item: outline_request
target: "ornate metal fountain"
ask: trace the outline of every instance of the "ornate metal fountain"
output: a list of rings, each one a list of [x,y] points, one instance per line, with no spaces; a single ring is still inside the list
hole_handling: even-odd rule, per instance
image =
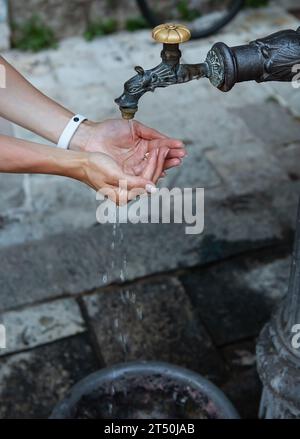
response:
[[[162,63],[151,69],[145,70],[140,66],[135,67],[136,75],[125,82],[123,94],[115,100],[119,107],[123,118],[132,119],[137,111],[140,98],[148,91],[154,92],[156,88],[164,88],[172,85],[185,83],[195,79],[208,78],[213,85],[222,91],[226,92],[232,89],[234,85],[241,82],[254,80],[258,82],[275,81],[291,81],[295,75],[294,65],[300,63],[300,27],[297,31],[291,30],[282,31],[244,45],[229,48],[225,43],[218,43],[214,45],[207,55],[205,62],[196,64],[180,64],[181,52],[178,44],[188,41],[191,35],[187,27],[183,25],[163,24],[153,29],[152,36],[156,42],[164,43],[161,53]]]

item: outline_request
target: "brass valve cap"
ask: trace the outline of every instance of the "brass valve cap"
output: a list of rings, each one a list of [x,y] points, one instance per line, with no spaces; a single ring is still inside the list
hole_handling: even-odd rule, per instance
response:
[[[191,38],[191,33],[189,29],[185,25],[177,24],[165,23],[167,24],[162,24],[155,27],[152,32],[152,36],[155,41],[166,44],[178,44],[183,43],[187,41]]]

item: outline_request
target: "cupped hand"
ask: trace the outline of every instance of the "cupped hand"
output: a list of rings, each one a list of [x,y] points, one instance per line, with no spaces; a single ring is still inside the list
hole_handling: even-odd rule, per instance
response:
[[[95,190],[101,192],[117,204],[122,205],[142,194],[147,192],[152,193],[156,191],[155,183],[163,171],[165,160],[169,152],[169,148],[164,147],[153,149],[150,151],[143,169],[139,175],[133,175],[132,173],[124,171],[122,164],[122,159],[118,164],[110,155],[103,153],[85,153],[85,158],[79,174],[75,178],[86,184]]]
[[[138,176],[142,174],[147,167],[148,155],[154,150],[158,149],[159,153],[158,163],[167,148],[168,150],[160,175],[156,171],[153,177],[153,182],[156,183],[159,177],[163,175],[165,170],[181,164],[181,159],[187,155],[182,141],[170,138],[151,128],[147,127],[139,122],[135,121],[129,121],[118,119],[113,119],[98,123],[89,123],[81,128],[86,129],[89,134],[86,137],[86,141],[82,143],[81,148],[85,151],[103,153],[112,158],[125,173]],[[75,140],[79,141],[79,137]]]

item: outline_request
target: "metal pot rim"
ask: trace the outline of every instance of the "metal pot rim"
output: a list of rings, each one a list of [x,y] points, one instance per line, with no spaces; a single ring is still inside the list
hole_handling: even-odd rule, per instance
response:
[[[108,381],[113,381],[126,375],[146,375],[161,374],[165,376],[187,385],[191,385],[203,393],[216,404],[215,405],[225,419],[240,419],[236,410],[223,392],[212,383],[197,373],[182,367],[163,362],[153,361],[140,361],[138,362],[128,362],[119,364],[99,370],[89,375],[74,385],[65,399],[58,403],[51,414],[50,419],[61,419],[70,417],[72,409],[84,395],[87,395]]]

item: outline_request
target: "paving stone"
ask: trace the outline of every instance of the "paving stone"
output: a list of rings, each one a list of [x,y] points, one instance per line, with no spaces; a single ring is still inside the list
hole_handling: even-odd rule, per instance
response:
[[[195,146],[187,147],[188,155],[184,160],[184,166],[178,167],[168,171],[166,178],[163,179],[161,187],[167,187],[170,189],[175,188],[212,188],[221,184],[221,180],[211,164],[206,159],[200,149]]]
[[[279,158],[271,154],[263,143],[257,141],[255,142],[243,142],[238,145],[233,145],[223,148],[213,148],[206,151],[205,155],[226,184],[228,192],[232,194],[241,195],[252,194],[253,197],[257,193],[270,193],[275,184],[277,185],[287,183],[290,179],[287,171],[282,165]]]
[[[198,269],[195,273],[182,276],[181,280],[190,297],[196,313],[207,328],[214,341],[218,345],[222,345],[258,335],[263,326],[269,319],[272,312],[287,292],[290,267],[289,249],[279,250],[277,255],[275,249],[267,251],[220,263],[208,268]]]
[[[55,297],[65,294],[77,294],[117,282],[121,282],[120,277],[124,259],[127,259],[126,279],[131,280],[156,273],[206,264],[242,252],[275,244],[283,239],[283,231],[274,212],[270,212],[270,206],[263,196],[228,197],[221,191],[212,190],[212,195],[205,198],[205,228],[203,234],[186,235],[187,224],[148,224],[138,223],[121,224],[117,229],[118,234],[114,238],[114,226],[110,224],[101,224],[89,229],[60,234],[38,241],[0,249],[0,302],[5,309]],[[197,217],[200,222],[201,218],[198,212]]]
[[[196,149],[204,149],[216,146],[220,148],[225,148],[234,145],[239,145],[244,142],[249,141],[255,141],[255,137],[247,126],[243,119],[236,117],[232,109],[230,111],[225,107],[223,99],[223,93],[213,88],[207,80],[203,79],[204,80],[194,81],[184,85],[179,85],[160,90],[156,90],[155,93],[146,94],[141,101],[137,118],[146,124],[154,126],[159,130],[173,137],[181,139],[188,143],[192,142]]]
[[[273,82],[267,84],[268,89],[269,87],[270,92],[274,98],[279,104],[287,109],[294,117],[299,118],[300,116],[299,94],[300,92],[299,88],[294,88],[291,83],[271,83]]]
[[[0,245],[7,246],[26,241],[42,239],[52,234],[56,234],[65,230],[75,230],[79,228],[86,228],[91,226],[96,223],[96,210],[98,206],[95,192],[86,186],[76,181],[66,178],[54,176],[42,175],[33,175],[27,176],[27,206],[25,203],[25,197],[22,192],[25,185],[23,184],[18,197],[12,198],[17,189],[15,182],[18,178],[23,182],[24,176],[18,176],[4,175],[0,177],[0,185],[3,177],[4,187],[8,185],[9,189],[7,196],[10,195],[10,189],[14,190],[7,202],[4,198],[2,206],[6,203],[10,207],[18,207],[18,209],[10,209],[8,213],[4,210],[3,214],[4,216],[3,227],[0,227]],[[6,195],[4,191],[0,196],[0,201]],[[12,179],[14,184],[11,187],[9,184]],[[13,201],[22,201],[22,203],[17,204]]]
[[[32,207],[33,211],[31,220],[43,223],[47,234],[66,230],[68,228],[71,230],[88,227],[96,223],[96,210],[98,205],[95,192],[88,187],[76,181],[67,178],[52,176],[32,176],[30,179],[30,189],[32,201]]]
[[[65,106],[72,108],[75,113],[79,111],[85,114],[90,120],[101,121],[111,118],[120,118],[120,112],[118,107],[114,102],[114,98],[118,96],[122,93],[122,85],[123,81],[120,80],[115,88],[108,86],[102,86],[102,84],[90,85],[82,89],[77,88],[75,93],[73,88],[70,88],[66,86],[60,91],[60,95],[58,101]]]
[[[66,394],[73,385],[87,375],[97,370],[100,366],[91,346],[88,334],[82,334],[62,340],[21,353],[0,358],[0,395],[1,399],[0,414],[0,419],[35,418],[48,418],[54,407]]]
[[[10,46],[10,28],[8,14],[8,4],[6,0],[1,0],[0,3],[0,48],[2,51],[9,48]]]
[[[242,419],[255,419],[258,417],[260,398],[261,398],[262,386],[256,370],[255,346],[256,342],[253,340],[227,346],[221,351],[230,368],[230,377],[221,387],[224,392],[234,404]]]
[[[276,153],[275,153],[279,160],[282,167],[286,170],[287,174],[291,181],[296,181],[300,180],[300,170],[298,165],[300,158],[300,142],[294,143],[289,144],[281,145],[281,147],[277,149]]]
[[[132,285],[126,291],[126,287],[120,290],[98,293],[83,299],[89,319],[103,359],[106,365],[111,365],[122,361],[141,360],[160,360],[184,366],[204,374],[217,382],[224,372],[221,358],[217,354],[208,335],[202,325],[194,319],[192,307],[184,291],[178,281],[172,278],[164,278],[159,280]]]
[[[253,133],[264,142],[268,144],[286,144],[298,141],[300,140],[300,123],[293,118],[285,108],[274,102],[265,102],[265,105],[254,105],[242,107],[236,110],[236,116],[242,118]]]
[[[270,196],[271,205],[271,209],[276,213],[287,234],[294,233],[296,222],[296,215],[299,202],[300,186],[300,181],[296,180],[288,183],[283,183],[275,184],[273,188],[272,193]]]
[[[86,328],[78,306],[75,300],[71,299],[63,299],[19,310],[7,312],[0,315],[0,321],[6,327],[7,347],[5,350],[0,350],[0,356],[28,349],[83,332]]]
[[[298,24],[297,19],[286,11],[286,6],[284,7],[276,0],[270,2],[271,4],[266,7],[258,8],[248,8],[238,14],[237,18],[230,23],[230,26],[225,27],[224,34],[230,34],[235,32],[239,35],[243,32],[248,32],[251,40],[259,36],[267,35],[282,29],[293,28],[297,28]]]
[[[0,202],[1,208],[0,215],[3,219],[11,214],[15,208],[21,207],[25,201],[25,196],[23,184],[24,177],[22,175],[8,174],[0,174],[0,185],[1,189],[0,194]]]

